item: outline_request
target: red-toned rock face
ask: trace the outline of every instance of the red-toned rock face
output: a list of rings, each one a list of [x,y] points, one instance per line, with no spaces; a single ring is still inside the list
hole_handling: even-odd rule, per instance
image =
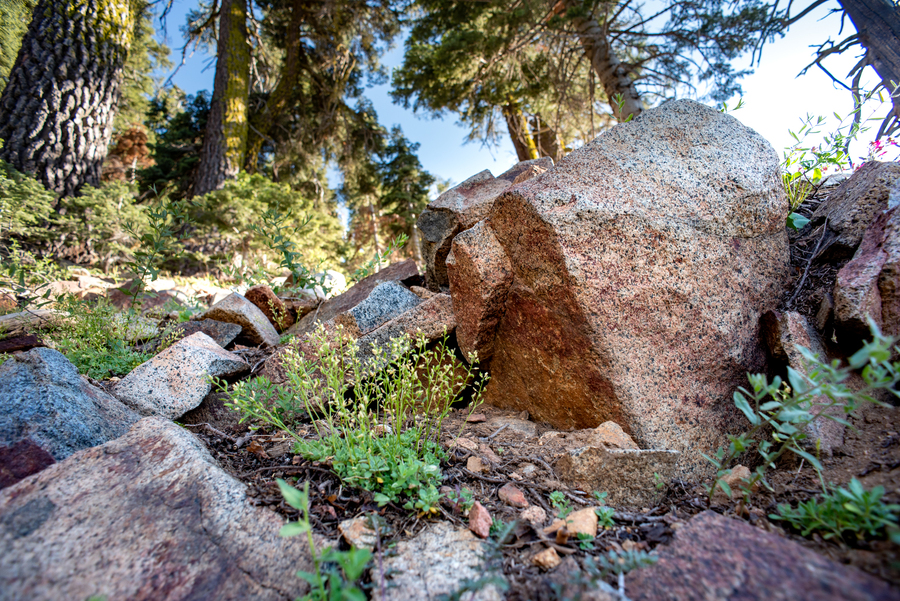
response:
[[[746,372],[763,369],[765,358],[759,338],[759,315],[777,304],[788,274],[787,238],[784,227],[788,206],[781,187],[776,153],[764,139],[729,116],[690,101],[670,102],[606,133],[539,177],[514,186],[497,199],[484,225],[505,254],[512,271],[511,284],[490,287],[466,277],[450,282],[460,341],[477,340],[483,348],[493,347],[487,401],[507,409],[527,409],[534,418],[561,428],[591,428],[609,420],[619,423],[644,448],[681,450],[680,472],[699,475],[711,467],[701,458],[726,441],[725,434],[741,424],[730,397],[736,386],[746,384]],[[466,240],[468,257],[489,257],[480,264],[503,265],[496,248],[473,235]],[[492,337],[486,325],[492,318],[497,324]],[[500,306],[488,316],[485,306]],[[504,282],[499,270],[492,281]]]

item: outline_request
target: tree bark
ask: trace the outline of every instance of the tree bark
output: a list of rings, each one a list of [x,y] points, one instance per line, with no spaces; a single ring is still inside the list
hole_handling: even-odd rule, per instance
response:
[[[900,89],[896,90],[898,95],[894,95],[896,86],[900,83],[900,10],[888,0],[840,0],[840,4],[856,28],[860,44],[868,51],[871,64],[881,79],[886,89],[892,96],[893,108],[892,112],[893,120],[900,120]]]
[[[521,161],[539,158],[536,145],[528,127],[527,121],[521,109],[516,103],[511,102],[502,108],[502,112],[506,121],[509,134],[517,153],[518,160]]]
[[[615,117],[621,122],[627,120],[630,116],[637,117],[643,110],[642,102],[627,67],[621,63],[610,44],[605,29],[593,18],[574,16],[571,21],[576,31],[585,53],[598,77],[609,101]],[[569,10],[579,7],[581,0],[565,0],[565,8]],[[621,106],[614,100],[621,94]]]
[[[223,0],[219,18],[219,34],[214,89],[193,194],[200,195],[221,188],[225,181],[236,177],[244,163],[249,126],[248,121],[248,108],[250,65],[250,50],[247,31],[247,0]]]
[[[101,166],[106,154],[118,101],[122,71],[132,39],[139,10],[136,0],[39,0],[6,87],[0,97],[0,138],[5,141],[0,157],[20,171],[32,174],[48,188],[64,196],[75,195],[84,184],[98,185],[100,181]]]
[[[257,112],[252,120],[246,159],[246,171],[253,173],[257,171],[258,157],[264,142],[269,137],[273,125],[285,112],[293,99],[300,71],[300,28],[303,23],[303,5],[306,0],[294,0],[291,4],[291,13],[285,39],[285,56],[283,65],[280,71],[278,83],[270,95],[263,110]]]

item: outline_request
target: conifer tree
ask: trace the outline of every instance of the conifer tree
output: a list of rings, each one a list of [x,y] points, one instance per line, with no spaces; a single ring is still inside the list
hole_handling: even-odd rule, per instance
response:
[[[96,185],[100,180],[102,162],[106,154],[119,96],[122,72],[134,34],[134,26],[144,9],[142,0],[39,0],[0,101],[0,138],[5,141],[0,157],[20,171],[34,174],[47,188],[63,195],[73,195],[86,183]]]
[[[250,49],[247,30],[247,0],[222,0],[219,16],[219,30],[214,88],[193,193],[199,195],[219,189],[227,179],[235,178],[243,165],[247,149],[248,121],[248,100],[250,89]]]

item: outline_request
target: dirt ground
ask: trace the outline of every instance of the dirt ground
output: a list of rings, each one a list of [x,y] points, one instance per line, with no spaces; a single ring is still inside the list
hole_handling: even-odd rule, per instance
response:
[[[551,599],[554,584],[559,584],[559,569],[547,574],[532,564],[534,554],[552,545],[570,568],[587,557],[611,550],[648,549],[670,542],[676,529],[696,514],[708,508],[785,537],[841,563],[850,564],[893,583],[900,590],[900,547],[885,540],[867,542],[850,538],[838,541],[802,537],[767,517],[781,503],[798,503],[822,492],[815,471],[808,466],[788,463],[769,474],[774,491],[760,490],[740,517],[737,502],[708,505],[703,483],[668,482],[664,498],[658,505],[635,512],[617,511],[614,528],[601,529],[596,539],[580,546],[576,540],[560,545],[521,520],[503,545],[497,546],[489,561],[509,582],[508,600]],[[391,543],[413,537],[428,524],[426,519],[392,504],[379,509],[368,492],[344,487],[327,465],[310,462],[295,454],[291,440],[283,433],[248,430],[246,424],[237,424],[236,414],[224,408],[222,394],[213,394],[197,409],[184,417],[184,424],[202,438],[222,467],[249,486],[253,503],[271,508],[288,519],[297,519],[296,511],[284,504],[274,479],[310,481],[313,524],[317,532],[338,541],[337,525],[343,520],[372,513],[380,514],[386,527],[382,548],[389,549]],[[454,489],[469,488],[495,519],[514,522],[521,511],[500,502],[497,492],[502,485],[513,482],[531,504],[543,507],[550,518],[557,514],[549,502],[549,493],[563,490],[574,508],[597,505],[584,492],[571,490],[558,480],[551,465],[555,449],[540,442],[540,435],[550,430],[549,426],[522,421],[526,416],[481,405],[474,416],[476,423],[467,423],[468,409],[455,409],[445,422],[443,442],[448,443],[459,436],[480,446],[475,451],[457,445],[448,450],[448,457],[442,466],[445,485]],[[856,476],[866,487],[885,486],[887,502],[900,502],[900,437],[895,408],[871,408],[852,420],[854,428],[845,435],[845,443],[822,461],[826,481],[842,486]],[[468,519],[447,502],[436,517],[466,528]],[[474,473],[465,468],[470,455],[493,457],[485,473]],[[312,437],[311,426],[299,432]]]

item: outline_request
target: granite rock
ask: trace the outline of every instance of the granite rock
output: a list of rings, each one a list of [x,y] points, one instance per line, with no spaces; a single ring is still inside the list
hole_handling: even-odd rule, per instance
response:
[[[625,587],[631,601],[703,601],[714,599],[721,601],[759,599],[771,601],[792,601],[798,599],[814,599],[818,601],[887,601],[898,597],[887,583],[854,568],[836,563],[792,541],[757,529],[744,522],[724,517],[707,510],[694,517],[687,525],[678,530],[672,543],[656,548],[660,560],[655,565],[635,570],[627,574]]]
[[[211,338],[222,348],[226,347],[240,335],[242,329],[240,325],[208,319],[196,321],[190,321],[173,325],[169,327],[157,338],[141,346],[140,351],[155,353],[164,341],[174,343],[198,332],[202,332]]]
[[[809,365],[797,347],[805,347],[827,363],[831,360],[826,354],[822,341],[803,315],[792,311],[783,313],[771,311],[764,314],[761,319],[761,328],[773,357],[801,374],[809,374]],[[845,425],[827,418],[820,418],[809,424],[807,428],[808,437],[805,442],[811,449],[824,452],[830,456],[833,450],[843,444]],[[845,413],[839,406],[827,410],[832,416],[846,418]],[[822,396],[812,399],[813,406],[831,403],[827,397]]]
[[[275,328],[277,332],[281,333],[291,327],[295,322],[294,316],[290,312],[284,302],[273,292],[271,288],[265,285],[259,285],[250,288],[244,293],[244,297],[261,311]]]
[[[452,594],[459,589],[460,582],[466,579],[476,580],[484,575],[483,564],[484,544],[466,529],[458,530],[446,522],[438,522],[429,526],[412,539],[398,543],[396,547],[396,555],[384,559],[384,570],[389,584],[382,590],[376,586],[371,593],[374,601],[419,601],[425,599],[434,599],[443,594]],[[490,585],[466,597],[467,601],[500,601],[502,595],[495,586]]]
[[[30,475],[34,474],[55,463],[54,457],[29,438],[25,438],[9,446],[0,446],[0,489],[10,486]]]
[[[115,386],[114,393],[120,400],[143,415],[157,415],[171,419],[175,419],[198,406],[211,390],[212,385],[206,377],[228,377],[247,371],[250,367],[243,359],[223,349],[211,338],[202,332],[198,332],[178,342],[136,368]]]
[[[661,498],[666,490],[657,487],[658,482],[667,482],[673,477],[680,453],[676,451],[660,450],[612,449],[600,446],[574,449],[556,462],[555,468],[560,478],[569,485],[585,490],[606,491],[609,505],[638,508],[654,506]]]
[[[411,292],[396,281],[379,283],[371,291],[367,298],[345,312],[334,317],[335,324],[342,325],[347,332],[357,339],[371,332],[392,319],[402,314],[423,302],[421,298]]]
[[[10,446],[28,438],[59,461],[77,451],[105,443],[126,433],[131,425],[140,419],[139,415],[102,390],[90,384],[62,354],[55,350],[41,347],[12,356],[0,366],[0,445]]]
[[[495,332],[485,401],[505,409],[524,411],[558,429],[591,428],[613,420],[643,448],[680,450],[679,473],[683,476],[708,476],[712,467],[701,455],[713,453],[728,433],[744,426],[743,418],[730,399],[735,387],[746,384],[746,373],[764,370],[766,357],[758,332],[759,315],[777,305],[788,277],[788,243],[784,222],[787,206],[780,177],[778,156],[767,141],[729,115],[692,101],[678,100],[644,112],[633,121],[618,125],[563,159],[552,171],[510,188],[496,200],[485,222],[509,259],[513,275]],[[466,315],[465,296],[458,297],[450,286],[456,313]],[[465,340],[464,320],[460,317],[459,336]],[[478,332],[481,339],[492,338],[486,331]]]
[[[900,335],[900,257],[900,206],[896,206],[877,216],[865,231],[861,242],[853,257],[837,274],[834,291],[834,317],[839,340],[850,347],[856,347],[861,340],[870,338],[868,323],[869,317],[887,334],[894,336]]]
[[[392,264],[361,280],[345,292],[339,295],[326,300],[314,311],[306,315],[287,331],[290,335],[300,335],[314,331],[318,323],[331,321],[339,315],[349,311],[368,298],[374,288],[379,284],[384,282],[401,281],[418,276],[418,269],[414,260],[412,259]]]
[[[865,164],[837,187],[816,209],[810,217],[810,223],[803,233],[809,247],[814,248],[821,238],[817,260],[836,262],[845,261],[851,257],[859,246],[867,228],[877,216],[889,208],[890,195],[900,179],[900,163],[871,161]],[[821,227],[827,223],[827,230],[823,234]]]
[[[489,170],[484,170],[445,192],[427,206],[418,218],[417,225],[422,236],[422,251],[426,264],[426,286],[436,293],[449,285],[445,263],[451,250],[451,243],[456,235],[468,229],[488,215],[496,198],[513,185],[526,181],[553,167],[553,160],[547,157],[521,162],[495,179]]]
[[[475,352],[480,361],[489,361],[493,353],[494,336],[507,299],[507,295],[513,280],[512,266],[505,252],[490,227],[482,221],[455,237],[452,242],[451,251],[446,259],[446,269],[459,323],[457,338],[461,350],[466,357]]]
[[[100,447],[84,450],[0,492],[0,597],[7,599],[87,599],[95,595],[107,599],[164,600],[212,599],[223,600],[253,599],[286,601],[302,595],[309,588],[295,571],[313,569],[307,542],[278,536],[283,520],[270,510],[252,506],[248,501],[246,486],[224,472],[196,438],[182,428],[158,417],[141,419],[127,434]]]
[[[239,339],[256,346],[274,346],[278,344],[280,339],[278,333],[262,311],[252,303],[242,296],[236,293],[232,293],[214,305],[197,319],[209,319],[238,325],[242,327],[242,332]]]

